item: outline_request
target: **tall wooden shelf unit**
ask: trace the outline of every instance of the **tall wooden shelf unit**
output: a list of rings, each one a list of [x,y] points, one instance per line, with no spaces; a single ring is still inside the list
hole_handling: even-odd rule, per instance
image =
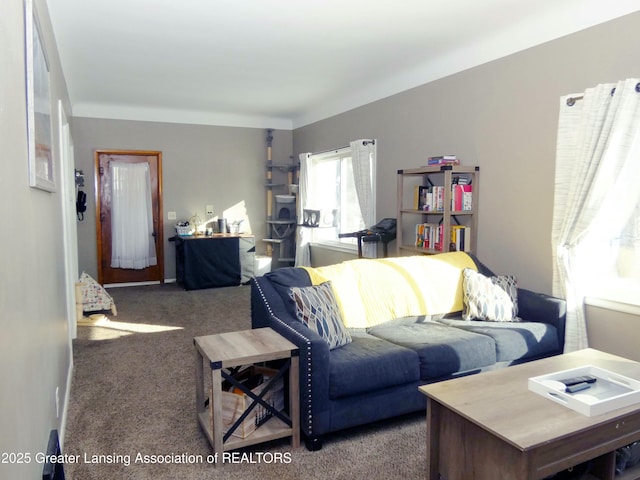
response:
[[[423,167],[397,170],[397,255],[434,254],[455,250],[451,245],[451,226],[462,225],[470,228],[470,238],[471,242],[469,251],[474,252],[477,246],[477,220],[479,185],[479,166],[445,165],[441,166]],[[425,248],[416,246],[416,225],[424,223],[439,224],[443,227],[442,250]],[[416,208],[415,201],[415,190],[421,186],[443,186],[442,210],[425,210]],[[470,180],[472,186],[471,201],[471,208],[467,210],[453,210],[451,185],[458,176]]]

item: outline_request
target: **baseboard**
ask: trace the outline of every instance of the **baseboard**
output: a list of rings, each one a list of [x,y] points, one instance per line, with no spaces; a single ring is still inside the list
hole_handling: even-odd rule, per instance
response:
[[[128,287],[131,286],[138,286],[159,285],[161,281],[150,281],[148,282],[130,282],[120,283],[104,284],[104,287],[107,288]]]
[[[139,286],[158,285],[162,282],[158,281],[152,281],[148,282],[135,282],[119,283],[105,284],[104,287],[107,288],[116,288],[120,287]],[[164,283],[176,283],[177,279],[175,278],[171,278],[167,279],[164,279]]]
[[[60,420],[58,429],[59,433],[59,437],[60,447],[64,453],[64,445],[66,429],[70,399],[74,369],[73,356],[73,352],[71,352],[70,359],[70,364],[68,369],[66,387],[61,419]]]

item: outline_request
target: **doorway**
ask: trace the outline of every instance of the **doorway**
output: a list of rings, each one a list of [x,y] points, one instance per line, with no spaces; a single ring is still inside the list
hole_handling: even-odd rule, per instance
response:
[[[76,283],[79,279],[77,233],[77,216],[76,203],[78,187],[76,183],[76,174],[74,158],[74,150],[69,123],[61,100],[58,101],[59,121],[61,128],[59,133],[60,137],[61,152],[60,153],[62,178],[61,180],[62,190],[63,236],[64,240],[65,260],[66,294],[67,314],[70,342],[77,337],[77,326]]]
[[[96,189],[96,222],[98,266],[98,282],[104,285],[139,283],[164,283],[163,229],[162,212],[162,151],[152,151],[96,150],[95,155]],[[123,166],[136,165],[144,168],[148,173],[150,192],[143,195],[150,198],[150,231],[148,240],[149,244],[150,256],[156,259],[149,264],[130,266],[118,266],[119,262],[114,260],[113,228],[122,228],[119,217],[114,214],[114,170]]]

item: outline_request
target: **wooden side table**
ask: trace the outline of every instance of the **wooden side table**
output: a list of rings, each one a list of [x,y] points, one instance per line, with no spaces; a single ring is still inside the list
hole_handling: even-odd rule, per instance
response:
[[[257,329],[194,337],[196,369],[196,404],[198,420],[212,446],[215,457],[221,460],[223,452],[280,438],[291,437],[292,447],[297,448],[300,444],[299,405],[299,360],[297,347],[270,328]],[[233,381],[227,369],[264,362],[287,359],[277,374],[282,376],[288,369],[289,381],[289,415],[275,411],[268,404],[260,403],[274,414],[271,418],[246,438],[231,437],[231,430],[223,436],[222,403],[222,379]],[[205,358],[209,364],[211,374],[212,392],[209,404],[205,406],[204,375],[204,362]],[[253,398],[253,403],[260,402],[252,392],[243,386],[238,386],[248,395]]]

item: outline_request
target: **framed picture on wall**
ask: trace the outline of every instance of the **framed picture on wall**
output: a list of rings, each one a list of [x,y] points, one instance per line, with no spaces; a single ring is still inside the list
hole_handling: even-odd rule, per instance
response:
[[[49,64],[44,45],[33,0],[25,0],[25,40],[27,107],[27,122],[29,181],[30,186],[52,192],[56,190],[55,168],[52,145],[50,77],[49,72]]]

